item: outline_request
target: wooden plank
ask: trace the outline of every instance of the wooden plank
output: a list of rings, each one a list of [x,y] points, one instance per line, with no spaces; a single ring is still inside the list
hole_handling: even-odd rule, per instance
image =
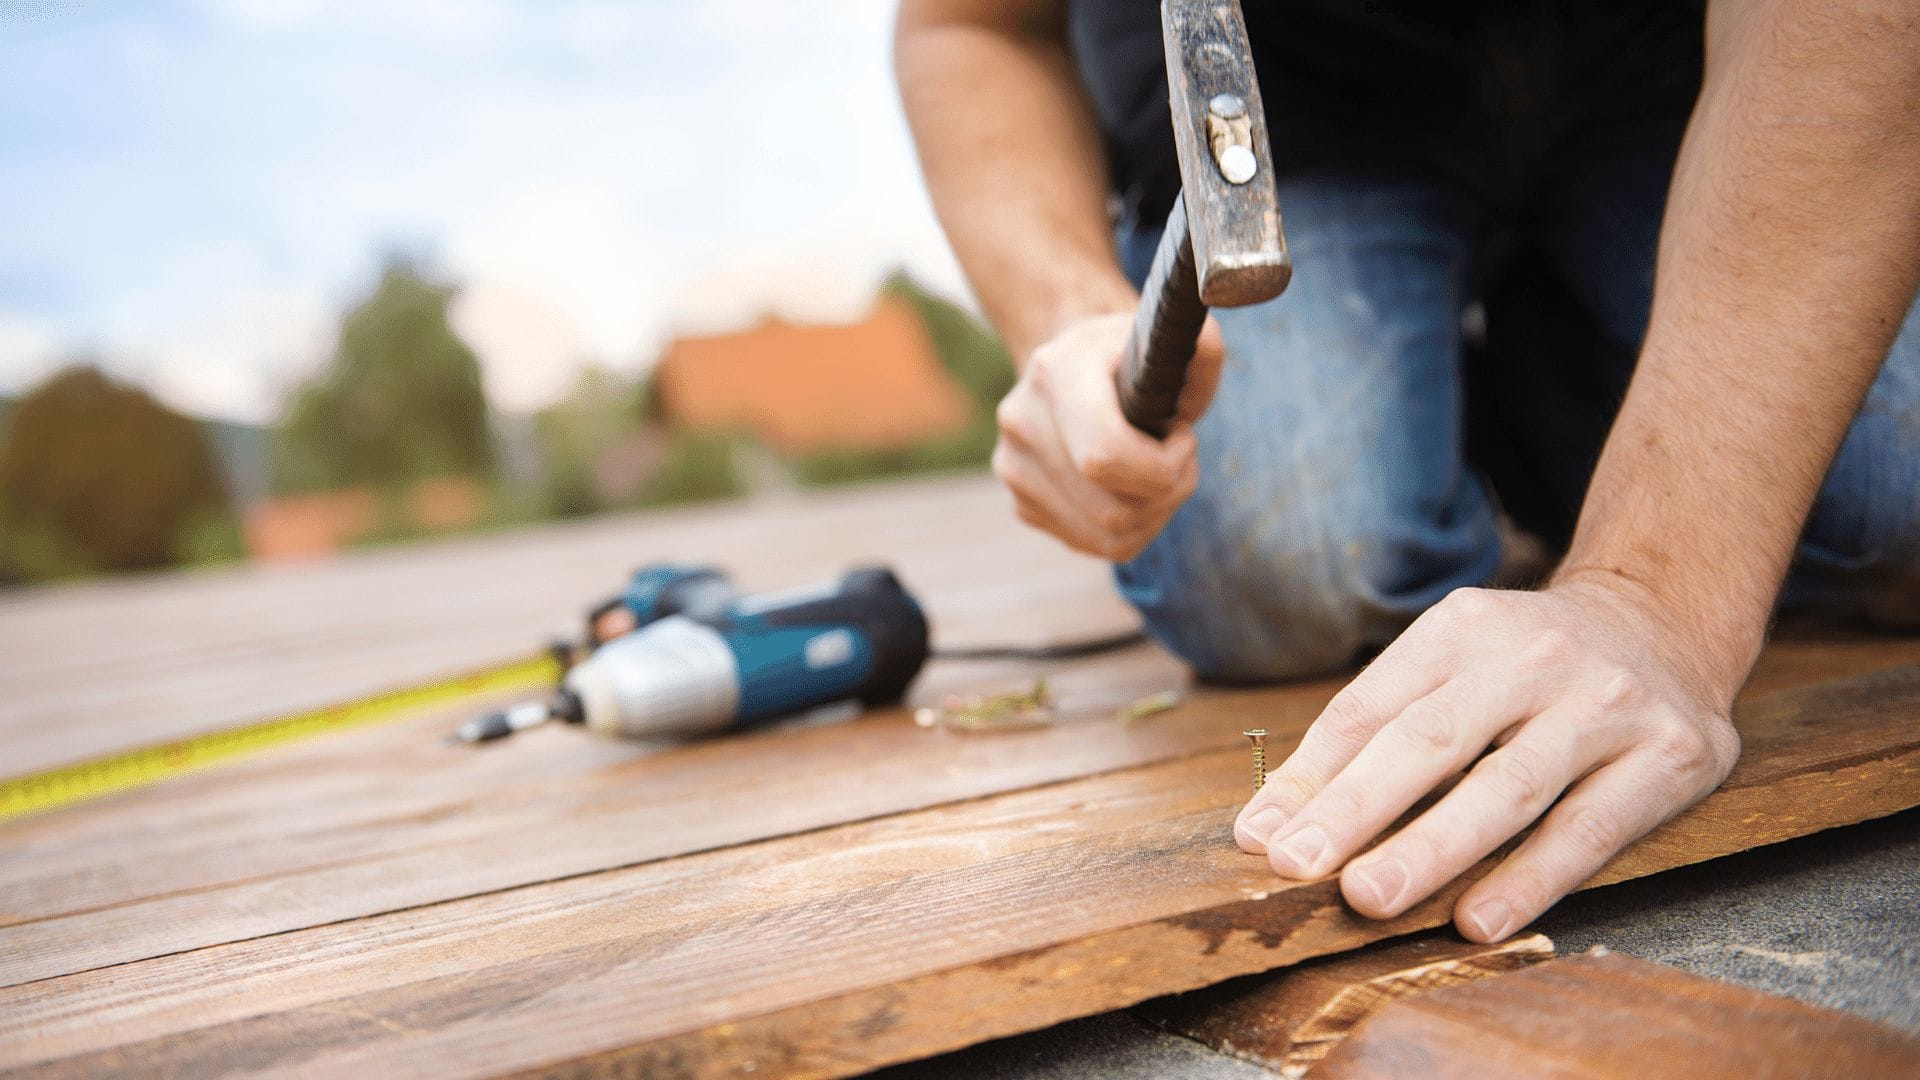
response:
[[[1240,745],[1241,707],[1258,707],[1281,730],[1303,731],[1336,685],[1326,682],[1212,699],[1132,725],[1110,719],[1120,704],[1165,685],[1171,669],[1132,662],[1130,673],[1109,670],[1127,658],[1112,658],[1060,688],[1064,706],[1082,717],[1051,728],[982,736],[921,729],[897,709],[829,727],[787,729],[704,743],[608,764],[589,777],[474,790],[452,819],[442,814],[373,816],[346,836],[366,836],[373,851],[348,858],[337,835],[320,837],[307,850],[340,857],[284,872],[243,874],[233,859],[249,852],[254,871],[273,866],[273,832],[256,833],[245,846],[196,847],[188,878],[171,878],[169,865],[131,868],[92,883],[84,880],[100,863],[61,864],[51,879],[27,874],[33,851],[16,852],[0,890],[0,909],[25,920],[0,929],[0,986],[785,835]],[[358,769],[378,815],[380,788],[418,783],[421,761],[474,751],[418,737],[410,750],[346,760],[319,773],[323,783]],[[304,787],[275,788],[270,778],[256,788],[260,804],[226,803],[223,812],[262,821],[296,821],[311,802]],[[120,896],[158,883],[174,891],[119,903]],[[226,879],[219,887],[184,888],[194,872]],[[911,784],[869,782],[878,768],[915,779]],[[153,814],[149,828],[178,833],[180,820]],[[67,915],[36,916],[48,908],[85,902],[91,906]],[[57,848],[57,831],[36,835],[35,848]],[[548,741],[582,738],[582,733],[554,730]],[[170,864],[179,866],[188,854],[174,847]],[[750,772],[753,761],[778,762],[778,766]],[[752,798],[742,797],[743,776],[752,779]],[[117,851],[136,850],[122,835]],[[111,837],[95,851],[116,850]]]
[[[60,963],[116,962],[424,902],[818,827],[1237,744],[1242,710],[1309,720],[1335,682],[1327,681],[1242,697],[1229,711],[1184,709],[1119,734],[1070,723],[1051,733],[978,737],[919,733],[897,712],[874,715],[843,728],[777,732],[657,754],[658,747],[593,739],[575,731],[549,728],[486,749],[444,746],[438,736],[457,721],[450,715],[303,744],[205,774],[37,819],[0,825],[0,928],[190,893],[200,898],[74,926],[91,951]],[[1147,648],[1068,665],[953,663],[935,665],[914,694],[923,701],[964,686],[991,686],[1047,669],[1069,717],[1098,718],[1123,700],[1183,682],[1180,666],[1158,650]],[[437,854],[422,858],[399,891],[354,895],[351,865],[378,860],[391,867],[426,849],[449,848],[466,871],[433,885]],[[719,775],[763,770],[762,761],[795,764],[815,772],[779,771],[784,813],[777,818],[747,814]],[[1821,657],[1820,672],[1847,672],[1915,651],[1911,641],[1881,642]],[[918,785],[896,788],[849,782],[880,760],[894,761]],[[253,905],[220,890],[245,883],[257,895],[323,894],[325,903]],[[563,837],[535,853],[515,848],[488,860],[479,854],[504,835],[531,840],[544,829]],[[641,839],[577,827],[580,814],[619,813]],[[1794,646],[1774,646],[1760,669],[1809,667]],[[149,918],[167,931],[162,942],[124,928]],[[55,948],[59,927],[32,935],[39,949]],[[702,824],[690,833],[662,827],[685,816]],[[248,919],[227,921],[229,907],[252,911]],[[659,797],[632,802],[640,786]],[[34,965],[38,977],[68,972]]]
[[[1920,1075],[1920,1037],[1880,1023],[1705,978],[1632,957],[1596,951],[1495,978],[1394,1001],[1363,1023],[1311,1072],[1315,1080],[1361,1080],[1372,1077],[1495,1078],[1575,1077],[1638,1080],[1645,1077],[1887,1077]]]
[[[1554,944],[1543,934],[1527,933],[1493,945],[1466,942],[1450,932],[1429,932],[1311,961],[1274,972],[1241,978],[1186,994],[1152,1000],[1133,1010],[1158,1026],[1293,1078],[1302,1076],[1365,1019],[1394,1000],[1521,969],[1554,958]]]
[[[36,1065],[51,1075],[86,1075],[113,1068],[181,1074],[298,1068],[324,1074],[463,1076],[561,1068],[573,1075],[734,1075],[752,1070],[837,1075],[917,1057],[1443,924],[1459,891],[1488,866],[1397,919],[1372,923],[1346,909],[1334,881],[1284,884],[1230,843],[1228,827],[1244,796],[1244,753],[1236,749],[833,829],[38,982],[0,992],[0,1066]],[[1920,669],[1900,669],[1799,694],[1790,714],[1768,702],[1740,714],[1759,718],[1733,782],[1610,863],[1595,883],[1642,875],[1920,805]]]
[[[1005,735],[970,735],[918,729],[902,710],[882,711],[840,726],[782,729],[679,748],[606,740],[561,725],[530,732],[507,743],[472,748],[442,742],[464,712],[342,735],[70,811],[0,826],[0,926],[450,844],[533,836],[548,827],[577,834],[582,813],[647,814],[643,839],[621,841],[625,863],[938,803],[1226,746],[1239,737],[1225,727],[1161,722],[1133,726],[1119,736],[1089,739],[1080,722],[1105,719],[1132,697],[1183,685],[1185,671],[1159,651],[1143,648],[1058,667],[1051,679],[1065,719],[1058,729]],[[788,801],[778,819],[745,811],[734,787],[739,776],[776,761],[786,765],[772,783]],[[917,785],[848,784],[885,759],[936,778]],[[1316,707],[1328,692],[1323,685],[1286,692],[1302,711]],[[929,673],[929,693],[964,676]],[[997,665],[957,664],[949,668],[991,672]],[[137,843],[145,858],[128,862],[123,854]],[[697,823],[684,830],[669,827],[684,817]],[[566,872],[603,869],[588,862]]]

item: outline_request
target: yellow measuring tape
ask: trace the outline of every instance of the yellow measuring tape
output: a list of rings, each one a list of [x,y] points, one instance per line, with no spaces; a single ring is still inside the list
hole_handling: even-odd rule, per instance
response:
[[[317,735],[394,720],[467,697],[552,686],[560,675],[558,662],[550,653],[432,683],[390,691],[373,697],[150,746],[0,782],[0,822],[158,781],[256,751]]]

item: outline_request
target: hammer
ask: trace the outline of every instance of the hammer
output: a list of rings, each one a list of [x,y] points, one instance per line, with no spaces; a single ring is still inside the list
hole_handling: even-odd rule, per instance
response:
[[[1161,14],[1171,113],[1183,190],[1171,211],[1145,283],[1135,325],[1116,378],[1122,412],[1134,428],[1163,439],[1171,427],[1200,331],[1210,307],[1238,307],[1267,301],[1284,292],[1292,273],[1282,230],[1264,114],[1239,0],[1163,0]]]

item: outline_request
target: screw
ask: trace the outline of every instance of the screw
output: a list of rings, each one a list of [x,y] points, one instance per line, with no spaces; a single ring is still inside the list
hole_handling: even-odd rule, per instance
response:
[[[1243,734],[1250,738],[1252,745],[1253,789],[1256,795],[1264,785],[1265,773],[1264,741],[1269,732],[1264,728],[1247,729]]]

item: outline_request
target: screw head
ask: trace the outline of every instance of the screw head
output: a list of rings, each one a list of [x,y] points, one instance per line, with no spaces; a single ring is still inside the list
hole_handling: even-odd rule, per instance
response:
[[[1224,149],[1218,159],[1218,166],[1224,178],[1230,183],[1236,185],[1245,184],[1253,178],[1257,171],[1257,160],[1252,150],[1245,146],[1231,145]]]
[[[1221,93],[1211,98],[1208,103],[1208,110],[1214,116],[1227,120],[1236,119],[1246,114],[1246,103],[1239,95],[1231,93]]]
[[[1244,735],[1257,741],[1266,737],[1269,733],[1268,729],[1262,728],[1256,728],[1243,731]]]

